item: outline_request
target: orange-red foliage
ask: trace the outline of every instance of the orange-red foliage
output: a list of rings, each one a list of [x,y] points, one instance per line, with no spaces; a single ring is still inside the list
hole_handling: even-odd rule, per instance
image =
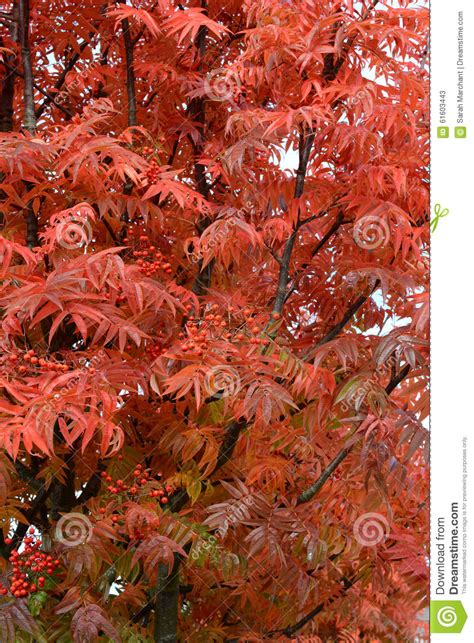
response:
[[[5,641],[168,641],[281,640],[334,641],[413,641],[427,597],[428,474],[426,461],[428,278],[428,10],[413,0],[207,0],[134,0],[128,3],[20,0],[4,4],[0,17],[0,259],[0,389],[0,493],[3,534],[0,576],[0,640]]]

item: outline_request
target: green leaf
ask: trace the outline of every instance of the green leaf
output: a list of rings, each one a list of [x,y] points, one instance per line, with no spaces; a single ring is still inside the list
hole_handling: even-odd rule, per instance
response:
[[[38,616],[42,610],[46,603],[48,597],[47,593],[43,591],[39,591],[32,594],[28,601],[28,608],[32,616]]]
[[[200,479],[190,479],[186,484],[186,490],[193,504],[196,502],[200,495],[202,490],[202,484]]]

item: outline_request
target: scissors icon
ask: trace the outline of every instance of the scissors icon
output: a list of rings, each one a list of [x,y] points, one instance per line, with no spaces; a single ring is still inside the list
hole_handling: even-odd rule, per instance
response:
[[[449,210],[447,208],[441,209],[441,205],[439,203],[434,205],[434,212],[435,216],[432,219],[430,224],[431,232],[432,234],[436,230],[440,218],[443,218],[449,214]]]

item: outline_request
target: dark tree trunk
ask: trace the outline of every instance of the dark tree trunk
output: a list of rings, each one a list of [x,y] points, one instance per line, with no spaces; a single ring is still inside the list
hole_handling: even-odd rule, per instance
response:
[[[177,640],[178,618],[179,594],[179,569],[181,560],[179,556],[175,556],[175,561],[170,575],[168,575],[168,566],[160,563],[158,571],[158,590],[155,603],[155,628],[154,639],[155,643],[175,643]]]
[[[36,126],[36,121],[34,101],[33,75],[32,68],[31,55],[29,43],[29,0],[20,0],[19,7],[19,35],[21,47],[21,53],[24,72],[24,126],[30,133],[34,133]]]
[[[0,84],[0,132],[9,132],[13,130],[13,118],[14,112],[13,107],[15,84],[15,74],[7,67],[15,67],[16,57],[13,53],[13,55],[5,55],[5,75],[3,80]],[[15,3],[11,12],[11,21],[9,26],[9,30],[11,38],[14,42],[18,42],[18,13],[19,5]],[[4,46],[3,39],[0,39],[0,46]]]

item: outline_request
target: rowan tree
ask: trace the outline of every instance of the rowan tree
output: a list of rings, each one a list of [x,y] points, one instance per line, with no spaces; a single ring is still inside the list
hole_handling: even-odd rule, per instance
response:
[[[1,552],[0,633],[1,641],[258,641],[262,640],[385,641],[423,640],[418,615],[428,601],[428,475],[426,455],[429,221],[427,7],[414,0],[226,0],[134,0],[126,4],[95,0],[21,0],[3,3],[0,19],[1,370],[0,437]]]

